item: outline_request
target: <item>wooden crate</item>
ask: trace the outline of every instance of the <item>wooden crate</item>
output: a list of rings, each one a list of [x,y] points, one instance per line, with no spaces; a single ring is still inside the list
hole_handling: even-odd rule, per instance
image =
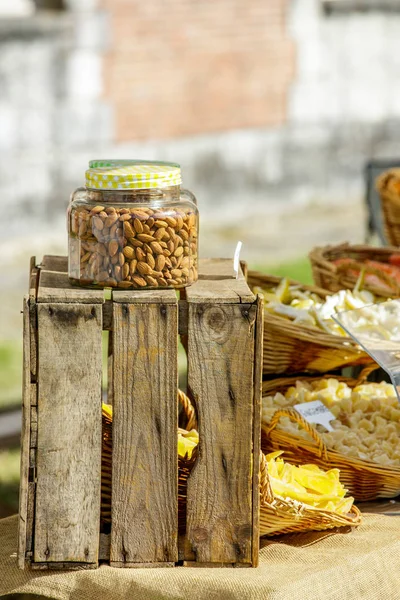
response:
[[[241,272],[239,279],[232,278],[232,260],[201,260],[199,281],[178,296],[173,290],[113,291],[111,300],[103,290],[80,289],[69,286],[66,257],[45,256],[39,268],[31,261],[29,296],[24,299],[24,383],[18,565],[41,569],[71,569],[96,568],[101,560],[118,567],[205,566],[256,566],[258,561],[259,531],[259,470],[262,336],[262,298],[253,296]],[[184,339],[188,357],[188,391],[197,409],[200,437],[199,456],[189,478],[187,496],[186,535],[178,536],[177,455],[177,366],[179,334]],[[112,501],[111,534],[100,533],[102,360],[102,330],[109,330],[109,399],[113,404]]]

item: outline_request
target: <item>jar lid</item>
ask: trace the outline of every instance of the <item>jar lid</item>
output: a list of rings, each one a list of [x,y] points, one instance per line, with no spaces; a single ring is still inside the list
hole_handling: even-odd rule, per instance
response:
[[[162,188],[170,186],[176,186],[181,184],[181,171],[180,164],[155,161],[133,160],[94,160],[89,162],[89,169],[85,172],[86,180],[86,187],[94,189],[129,189]]]

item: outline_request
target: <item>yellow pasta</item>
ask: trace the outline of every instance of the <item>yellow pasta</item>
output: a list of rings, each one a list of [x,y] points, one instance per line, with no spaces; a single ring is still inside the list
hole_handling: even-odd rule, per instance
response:
[[[383,465],[400,466],[400,406],[393,386],[385,382],[377,383],[365,383],[352,389],[344,382],[332,378],[319,380],[309,383],[300,381],[286,390],[285,394],[279,393],[263,397],[263,410],[262,417],[264,424],[268,424],[277,409],[291,407],[297,404],[318,400],[324,403],[336,418],[331,423],[333,431],[328,433],[321,425],[315,425],[327,447],[349,456],[375,462]],[[299,425],[285,417],[280,420],[278,427],[296,435],[309,439],[309,435]]]

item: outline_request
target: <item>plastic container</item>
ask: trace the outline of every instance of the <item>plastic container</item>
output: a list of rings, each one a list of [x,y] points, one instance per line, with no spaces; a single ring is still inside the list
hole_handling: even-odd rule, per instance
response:
[[[192,193],[181,188],[181,171],[179,165],[172,163],[127,160],[123,161],[91,161],[86,172],[86,187],[78,189],[72,194],[68,212],[69,256],[69,277],[72,284],[88,287],[108,287],[128,289],[173,288],[183,288],[198,280],[198,213],[196,199]]]

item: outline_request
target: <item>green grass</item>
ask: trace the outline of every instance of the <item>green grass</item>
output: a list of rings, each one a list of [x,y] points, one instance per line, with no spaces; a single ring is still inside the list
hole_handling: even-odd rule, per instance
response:
[[[0,341],[0,409],[12,405],[18,405],[21,403],[22,383],[22,341],[11,340]]]
[[[252,270],[256,270],[267,274],[291,278],[305,284],[311,284],[313,283],[311,267],[308,259],[303,257],[298,259],[278,264],[271,265],[259,263],[249,264],[249,268]]]

